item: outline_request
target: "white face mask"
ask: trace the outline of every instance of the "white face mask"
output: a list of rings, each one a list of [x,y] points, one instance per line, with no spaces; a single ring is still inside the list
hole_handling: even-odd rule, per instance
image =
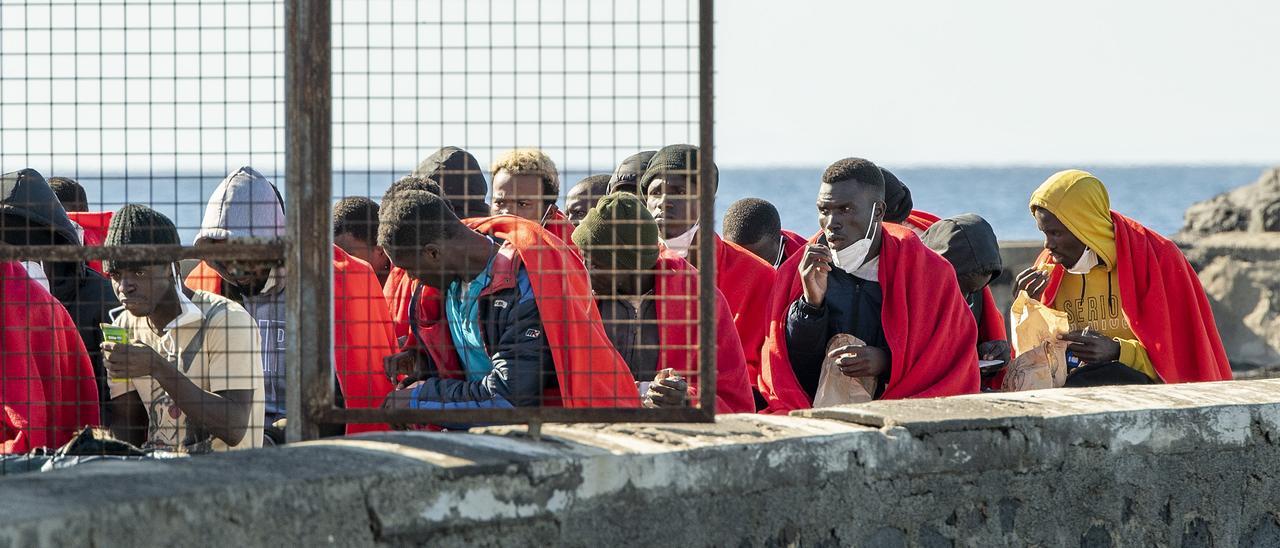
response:
[[[41,263],[32,261],[21,261],[22,266],[25,268],[29,277],[43,287],[47,292],[50,288],[49,281]]]
[[[875,205],[873,205],[872,220],[869,224],[863,239],[857,241],[841,250],[833,251],[833,265],[848,273],[852,274],[864,265],[872,244],[872,234],[878,223],[875,219],[876,213]]]
[[[687,258],[689,250],[698,232],[699,225],[695,223],[695,225],[686,232],[674,238],[664,240],[665,246],[682,258]]]
[[[1099,260],[1096,254],[1090,249],[1086,248],[1075,265],[1067,269],[1069,273],[1081,275],[1089,273],[1093,268],[1099,264]]]

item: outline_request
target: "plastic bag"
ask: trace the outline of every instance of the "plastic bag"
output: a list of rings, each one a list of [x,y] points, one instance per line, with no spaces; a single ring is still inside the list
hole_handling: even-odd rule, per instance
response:
[[[1012,343],[1015,358],[1008,368],[1000,390],[1005,391],[1017,391],[1053,388],[1064,386],[1067,376],[1066,349],[1069,343],[1058,340],[1058,336],[1070,332],[1068,316],[1065,312],[1052,309],[1029,296],[1026,292],[1022,290],[1012,305],[1010,316],[1013,322]]]
[[[876,390],[877,380],[873,377],[848,377],[840,371],[835,358],[828,357],[823,361],[820,377],[813,404],[814,408],[860,403],[871,401]],[[849,345],[866,345],[863,341],[852,335],[846,334],[836,334],[828,343],[827,354],[839,347]]]

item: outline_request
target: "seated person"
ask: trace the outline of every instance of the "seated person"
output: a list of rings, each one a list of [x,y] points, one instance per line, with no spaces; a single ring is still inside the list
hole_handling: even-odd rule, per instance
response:
[[[490,215],[513,215],[538,223],[570,246],[573,226],[556,205],[560,190],[559,175],[556,166],[549,156],[537,149],[514,149],[503,154],[494,162],[491,168],[493,198]]]
[[[773,297],[773,315],[766,343],[763,376],[769,412],[776,413],[810,407],[817,388],[829,341],[837,334],[850,334],[864,341],[865,345],[839,347],[830,353],[843,374],[852,377],[872,377],[879,380],[874,398],[887,399],[945,396],[978,392],[979,388],[976,327],[971,313],[965,306],[953,270],[943,258],[928,249],[907,228],[881,222],[884,210],[884,180],[880,170],[868,160],[849,158],[833,163],[823,175],[817,198],[818,221],[823,235],[802,254],[791,258],[779,270],[779,279]]]
[[[646,405],[656,407],[681,407],[696,402],[698,381],[698,272],[685,260],[670,254],[660,255],[658,228],[641,200],[631,193],[619,192],[603,197],[574,231],[574,241],[584,253],[601,314],[611,341],[637,381],[652,381],[643,397]],[[718,290],[711,288],[716,293],[717,311],[716,408],[720,413],[753,413],[756,409],[747,374],[745,358],[726,300]],[[655,374],[668,368],[688,380],[655,380]]]
[[[84,261],[21,261],[31,279],[47,290],[64,306],[74,322],[94,369],[102,406],[100,415],[104,417],[109,413],[107,378],[102,361],[100,324],[110,322],[110,311],[118,306],[110,281]],[[15,246],[63,245],[82,246],[80,227],[69,218],[53,189],[41,174],[31,168],[0,175],[0,242]]]
[[[610,194],[621,191],[643,196],[643,192],[639,187],[639,180],[646,171],[650,161],[657,151],[641,151],[623,160],[615,170],[611,176],[606,192]]]
[[[385,377],[382,360],[395,351],[395,340],[383,291],[370,265],[333,246],[333,331],[334,366],[336,378],[335,405],[348,408],[376,407],[393,387]],[[288,411],[285,362],[287,323],[285,286],[287,277],[282,261],[232,261],[202,261],[186,278],[189,287],[229,298],[246,309],[257,323],[261,333],[268,436],[275,442],[282,442],[284,422]],[[283,205],[276,187],[254,168],[245,166],[228,175],[216,188],[207,205],[201,227],[195,238],[196,247],[233,246],[236,242],[281,239],[286,232]],[[321,435],[329,436],[387,429],[386,425],[347,424],[322,426]]]
[[[43,287],[29,277],[25,268],[16,261],[0,262],[0,454],[25,453],[40,447],[56,449],[72,439],[78,429],[100,423],[99,395],[92,364],[71,317],[63,306]],[[0,248],[8,245],[0,241]]]
[[[586,215],[588,210],[592,208],[601,197],[607,194],[606,190],[610,178],[609,174],[599,174],[586,177],[573,186],[566,195],[566,215],[569,221],[576,228]]]
[[[104,240],[112,214],[112,211],[90,211],[85,190],[76,180],[66,177],[55,176],[48,178],[48,183],[62,205],[68,217],[75,225],[81,237],[81,243],[86,246],[100,246]],[[88,261],[89,266],[97,272],[102,273],[101,261]]]
[[[1070,341],[1067,386],[1084,386],[1229,380],[1233,377],[1209,304],[1198,277],[1175,244],[1137,222],[1111,210],[1107,191],[1099,179],[1082,170],[1066,170],[1053,175],[1032,194],[1029,207],[1040,231],[1045,235],[1045,249],[1035,265],[1017,276],[1015,292],[1025,290],[1033,298],[1067,313],[1073,332],[1061,338]]]
[[[936,222],[921,236],[922,242],[949,262],[955,270],[961,292],[978,326],[978,355],[980,360],[1008,363],[1011,357],[1003,316],[992,300],[985,298],[989,284],[999,276],[1003,268],[998,241],[991,226],[982,217],[972,214],[964,214]],[[984,382],[993,378],[1004,365],[994,365],[983,369]]]
[[[533,222],[510,215],[470,220],[465,225],[441,197],[418,189],[397,193],[381,206],[379,244],[388,250],[393,263],[423,284],[440,292],[438,321],[424,329],[412,323],[413,339],[422,341],[427,357],[425,369],[419,371],[383,404],[389,407],[439,409],[462,408],[500,408],[545,405],[572,407],[638,407],[639,399],[631,374],[609,341],[591,297],[589,279],[580,259],[561,241]]]
[[[348,254],[369,264],[373,270],[380,284],[385,283],[389,275],[391,266],[384,249],[376,245],[377,220],[379,207],[377,203],[365,196],[343,198],[334,206],[333,219],[334,243]]]
[[[117,438],[148,447],[192,453],[259,447],[263,444],[263,379],[260,336],[255,321],[242,306],[209,292],[188,290],[180,281],[176,263],[125,263],[108,260],[105,265],[124,310],[111,323],[127,330],[131,343],[104,342],[102,346],[110,376],[112,415],[108,426]],[[177,229],[167,217],[145,206],[129,204],[114,214],[104,245],[180,244]]]
[[[714,246],[716,285],[728,302],[743,348],[753,386],[759,387],[761,352],[768,326],[769,298],[777,274],[771,265],[747,250],[724,240],[715,232],[713,223],[701,231],[698,207],[700,152],[698,147],[690,145],[671,145],[660,149],[651,159],[638,184],[648,209],[660,228],[664,248],[698,266],[698,257],[693,247],[700,242]],[[713,190],[718,186],[718,171],[712,163],[708,183]],[[765,404],[762,398],[757,404]]]
[[[465,150],[447,145],[421,161],[411,174],[412,177],[431,180],[440,185],[440,190],[434,193],[447,199],[458,216],[463,219],[490,216],[490,206],[485,200],[489,188],[484,175],[484,171],[475,157]]]
[[[746,249],[777,268],[788,258],[802,251],[807,243],[803,237],[793,232],[782,229],[780,216],[775,206],[766,200],[755,198],[743,198],[730,205],[724,216],[722,233],[725,240]]]

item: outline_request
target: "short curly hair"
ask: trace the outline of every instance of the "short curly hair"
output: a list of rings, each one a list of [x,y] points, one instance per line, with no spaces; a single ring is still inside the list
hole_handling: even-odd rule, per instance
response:
[[[506,171],[513,175],[537,175],[542,180],[544,196],[559,196],[560,192],[559,175],[556,166],[550,157],[539,149],[521,148],[508,151],[499,156],[493,163],[491,167],[491,177],[495,177],[501,171]]]
[[[834,185],[840,183],[850,182],[862,185],[877,191],[879,199],[883,200],[885,191],[885,180],[881,169],[872,162],[866,159],[850,157],[839,160],[830,165],[824,172],[821,178],[822,183]]]
[[[379,205],[371,199],[361,196],[343,198],[334,205],[333,212],[333,233],[335,237],[345,234],[349,234],[362,242],[376,246],[378,225]]]
[[[397,194],[394,200],[384,204],[380,207],[377,244],[393,252],[398,249],[417,248],[452,237],[465,229],[447,202],[438,195],[426,191],[409,189]]]

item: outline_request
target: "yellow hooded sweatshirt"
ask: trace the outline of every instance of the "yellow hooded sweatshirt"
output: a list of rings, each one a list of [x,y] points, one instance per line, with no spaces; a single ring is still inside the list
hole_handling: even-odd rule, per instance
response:
[[[1065,272],[1052,306],[1067,313],[1072,331],[1089,328],[1113,339],[1120,344],[1119,362],[1140,372],[1158,383],[1158,378],[1147,352],[1133,332],[1121,306],[1116,265],[1116,246],[1108,193],[1100,180],[1087,172],[1079,170],[1065,170],[1050,176],[1031,196],[1030,207],[1046,209],[1055,216],[1098,257],[1099,263],[1083,276]],[[1067,269],[1075,265],[1062,265]]]

